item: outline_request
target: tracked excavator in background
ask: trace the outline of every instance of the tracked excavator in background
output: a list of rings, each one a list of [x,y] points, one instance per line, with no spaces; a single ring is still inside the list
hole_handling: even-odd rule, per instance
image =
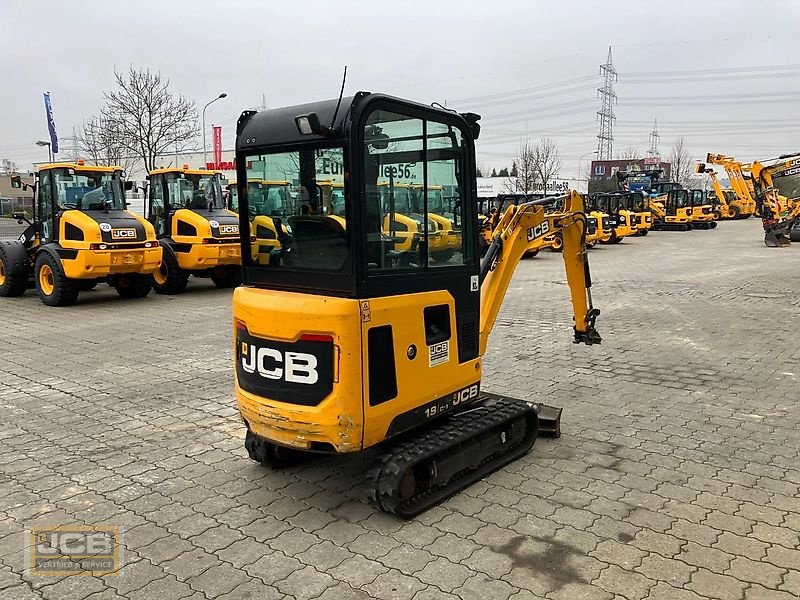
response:
[[[722,219],[741,219],[748,218],[756,213],[756,204],[747,181],[741,168],[741,164],[736,162],[732,157],[720,154],[708,153],[706,159],[706,163],[699,163],[696,169],[696,173],[705,173],[709,175],[715,195],[721,206],[720,215]],[[722,189],[714,170],[706,165],[711,164],[723,167],[727,174],[731,185],[731,189]]]
[[[769,247],[785,247],[790,245],[791,241],[800,241],[800,169],[800,154],[789,154],[778,157],[773,164],[766,166],[755,160],[750,167],[756,195],[756,201],[759,206],[765,235],[764,242]],[[793,198],[779,194],[779,185],[782,190]]]
[[[481,372],[489,335],[516,266],[533,240],[560,230],[564,240],[563,255],[574,315],[573,339],[576,343],[599,344],[585,243],[586,223],[581,196],[573,192],[567,197],[567,214],[548,216],[536,201],[509,206],[501,215],[484,258],[479,260],[474,141],[479,132],[478,115],[445,110],[377,93],[359,92],[352,97],[242,114],[237,125],[237,181],[247,182],[247,164],[259,164],[269,173],[280,172],[306,186],[329,170],[344,174],[345,219],[341,222],[315,211],[288,215],[293,237],[283,242],[280,259],[268,266],[252,261],[248,218],[241,217],[244,285],[234,291],[233,305],[236,399],[246,430],[245,447],[252,460],[276,468],[313,453],[330,454],[356,453],[378,446],[378,456],[369,477],[370,495],[381,509],[408,519],[528,452],[539,434],[559,435],[561,409],[487,393],[481,389]],[[394,185],[392,169],[408,166],[417,184],[427,187],[434,172],[436,184],[450,188],[463,218],[460,246],[446,262],[431,258],[426,228],[414,249],[399,251],[382,224],[394,209],[381,187]],[[248,214],[247,199],[240,184],[241,215]]]

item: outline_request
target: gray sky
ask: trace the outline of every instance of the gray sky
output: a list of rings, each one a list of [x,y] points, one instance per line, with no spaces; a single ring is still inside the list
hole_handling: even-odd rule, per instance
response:
[[[48,138],[41,92],[50,90],[60,138],[100,109],[103,91],[113,85],[113,70],[134,65],[158,70],[171,79],[173,89],[202,105],[223,90],[229,96],[207,109],[207,125],[222,123],[226,148],[233,145],[235,121],[242,110],[260,105],[264,93],[267,106],[275,107],[337,96],[343,64],[348,64],[347,94],[359,90],[382,91],[425,102],[439,101],[459,110],[472,110],[484,115],[477,162],[489,168],[509,165],[522,138],[546,135],[557,140],[563,162],[562,176],[577,175],[579,156],[586,163],[596,148],[599,69],[611,44],[618,73],[614,154],[632,146],[644,154],[654,118],[658,118],[662,157],[681,134],[695,158],[709,151],[728,153],[744,160],[800,150],[793,107],[800,92],[800,60],[793,58],[800,22],[800,2],[789,1],[621,1],[416,1],[243,1],[80,1],[39,3],[28,0],[2,0],[0,15],[0,80],[5,83],[0,100],[0,157],[14,160],[24,169],[47,155],[34,141]]]

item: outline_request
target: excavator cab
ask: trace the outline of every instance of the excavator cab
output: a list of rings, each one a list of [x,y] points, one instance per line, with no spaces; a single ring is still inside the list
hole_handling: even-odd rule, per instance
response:
[[[483,261],[479,259],[474,140],[479,130],[477,115],[457,113],[380,94],[360,92],[353,97],[242,114],[237,125],[236,159],[239,188],[244,285],[234,290],[235,388],[238,407],[247,430],[245,446],[251,459],[275,468],[311,453],[353,453],[381,444],[382,454],[370,485],[374,499],[383,510],[411,517],[529,450],[540,428],[557,433],[560,411],[545,412],[520,401],[489,396],[481,391],[481,371],[489,333],[515,268],[530,240],[550,231],[542,209],[532,205],[511,206],[504,215],[506,228],[495,236]],[[267,178],[284,177],[299,190],[297,203],[283,218],[291,229],[292,238],[281,237],[275,260],[268,266],[253,258],[246,182],[256,169]],[[413,248],[399,245],[398,196],[403,196],[407,180],[427,190],[434,184],[448,190],[462,219],[460,244],[446,261],[433,256],[434,231],[425,226],[432,212],[427,193],[416,207],[419,238]],[[587,285],[589,281],[583,237],[585,221],[579,196],[562,226],[568,228],[566,261],[576,318],[575,340],[599,344]],[[343,217],[327,213],[321,180],[342,183]],[[386,229],[385,220],[398,222]]]
[[[623,238],[635,235],[637,231],[635,215],[627,208],[620,193],[602,193],[596,195],[594,199],[595,204],[601,212],[609,215],[609,221],[612,231],[610,239],[605,242],[615,244],[620,242]]]
[[[713,229],[718,226],[714,218],[713,206],[706,190],[698,189],[688,190],[691,206],[691,223],[693,229]]]

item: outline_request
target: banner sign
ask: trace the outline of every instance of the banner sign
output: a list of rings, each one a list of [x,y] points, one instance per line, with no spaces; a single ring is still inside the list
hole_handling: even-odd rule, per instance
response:
[[[58,141],[51,104],[49,92],[43,93],[49,132],[51,143],[51,147],[53,154],[58,153],[59,150]]]
[[[213,126],[213,161],[215,165],[215,169],[219,169],[221,167],[217,166],[222,162],[222,126]]]

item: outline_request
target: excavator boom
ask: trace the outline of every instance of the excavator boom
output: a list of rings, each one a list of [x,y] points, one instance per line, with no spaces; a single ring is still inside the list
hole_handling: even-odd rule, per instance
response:
[[[562,253],[573,307],[575,343],[600,344],[602,339],[595,329],[595,321],[600,311],[592,306],[591,293],[591,281],[585,242],[587,222],[582,197],[574,191],[564,198],[565,212],[546,215],[542,205],[554,202],[552,198],[509,206],[503,214],[494,230],[493,240],[481,264],[481,307],[480,340],[481,355],[485,352],[489,336],[516,267],[534,239],[561,232],[564,244]]]

